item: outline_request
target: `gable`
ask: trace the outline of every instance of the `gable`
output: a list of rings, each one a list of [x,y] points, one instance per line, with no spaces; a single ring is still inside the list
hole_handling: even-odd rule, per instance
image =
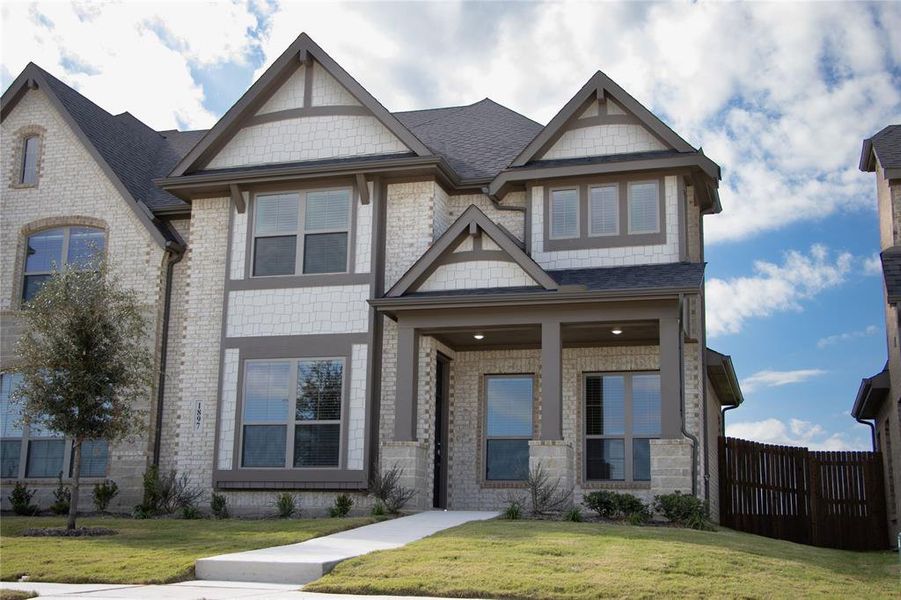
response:
[[[549,147],[535,158],[540,160],[576,158],[668,150],[672,147],[659,138],[636,117],[610,98],[598,99],[592,98],[578,117],[570,120]]]
[[[305,34],[301,34],[187,155],[175,166],[170,176],[175,177],[200,170],[359,157],[405,154],[432,155],[428,149],[341,67]]]
[[[471,205],[435,242],[396,283],[387,293],[387,297],[399,297],[409,293],[504,288],[536,287],[548,290],[558,288],[557,283],[522,250],[512,236],[491,220],[476,205]]]

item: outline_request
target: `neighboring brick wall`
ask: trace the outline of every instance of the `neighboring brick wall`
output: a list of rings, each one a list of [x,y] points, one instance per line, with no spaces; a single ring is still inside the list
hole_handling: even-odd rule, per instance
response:
[[[286,490],[295,495],[300,518],[312,518],[328,516],[328,509],[334,505],[335,498],[342,493],[348,494],[354,500],[354,505],[351,511],[350,516],[370,516],[374,500],[364,492],[346,491],[296,491]],[[244,517],[273,517],[277,515],[275,504],[278,496],[285,490],[277,490],[257,491],[247,490],[221,491],[216,492],[222,494],[227,498],[227,507],[231,516]],[[208,505],[205,501],[201,508],[204,513],[208,512]]]
[[[666,146],[641,125],[633,124],[616,124],[572,129],[565,132],[555,144],[542,155],[539,159],[559,159],[634,153],[639,152],[666,150]]]
[[[676,176],[665,176],[665,218],[666,244],[557,251],[544,251],[544,188],[540,186],[532,187],[532,226],[531,231],[532,243],[531,250],[532,258],[545,269],[563,269],[620,266],[679,262],[679,258],[678,180]]]
[[[470,261],[446,264],[438,267],[416,290],[421,292],[429,291],[533,286],[538,285],[518,264],[507,261]]]
[[[22,324],[19,312],[24,261],[27,235],[41,228],[83,224],[103,227],[107,233],[106,251],[112,276],[125,287],[136,292],[144,314],[149,317],[147,344],[154,350],[159,348],[161,306],[163,250],[123,197],[40,89],[27,92],[2,123],[0,154],[0,183],[3,187],[0,226],[0,336],[0,370],[15,364],[15,346]],[[109,477],[117,482],[121,491],[113,505],[112,510],[128,510],[140,497],[140,479],[152,451],[152,418],[156,395],[152,388],[147,390],[146,401],[137,409],[145,411],[144,429],[132,441],[112,445],[110,456]],[[28,132],[41,134],[39,177],[37,186],[21,187],[17,185],[21,153],[21,135]],[[29,482],[29,486],[40,488],[41,503],[45,505],[55,481]],[[82,506],[90,508],[90,485],[85,486]]]
[[[218,399],[220,345],[228,237],[229,198],[224,198],[196,199],[192,204],[190,235],[191,243],[186,259],[189,271],[184,333],[184,341],[182,346],[180,395],[177,406],[177,450],[175,466],[179,473],[187,474],[192,484],[208,489],[211,485]]]
[[[434,231],[433,207],[436,184],[430,181],[415,182],[387,185],[387,234],[385,254],[385,290],[390,289],[397,281],[432,244]]]
[[[687,235],[686,246],[689,260],[693,262],[702,262],[703,250],[701,239],[701,219],[700,208],[696,200],[693,186],[685,186],[686,211],[685,215],[687,230]]]
[[[512,192],[503,197],[502,206],[523,208],[523,211],[505,210],[499,210],[487,195],[481,194],[453,195],[449,197],[447,202],[448,216],[448,226],[454,222],[470,205],[475,205],[493,221],[506,229],[520,241],[524,241],[525,201],[525,192]]]
[[[295,288],[281,288],[233,291],[229,292],[229,303],[226,333],[229,337],[325,334],[366,332],[368,328],[368,311],[369,285],[361,284]]]

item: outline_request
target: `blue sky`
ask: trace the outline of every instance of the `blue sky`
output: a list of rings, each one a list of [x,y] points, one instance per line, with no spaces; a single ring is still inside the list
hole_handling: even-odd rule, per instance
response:
[[[721,190],[724,213],[706,219],[709,346],[733,356],[747,403],[729,414],[730,433],[743,437],[822,448],[867,448],[870,434],[847,415],[861,378],[881,370],[886,354],[874,178],[856,169],[862,139],[901,118],[901,3],[720,4],[716,3],[301,3],[256,1],[207,3],[114,2],[106,4],[6,2],[1,6],[2,44],[0,79],[4,88],[31,59],[115,114],[127,110],[155,128],[208,128],[301,31],[306,31],[391,111],[464,104],[489,97],[544,123],[600,68],[723,167]]]

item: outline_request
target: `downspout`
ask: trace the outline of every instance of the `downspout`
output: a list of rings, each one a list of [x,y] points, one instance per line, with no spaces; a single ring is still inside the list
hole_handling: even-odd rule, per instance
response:
[[[682,307],[685,300],[684,294],[679,294],[679,300],[680,320],[679,343],[680,387],[681,423],[681,433],[693,442],[692,449],[692,496],[697,494],[698,447],[699,443],[698,438],[687,431],[686,418],[684,367],[684,330],[682,326],[683,314]]]
[[[166,290],[164,300],[162,330],[163,334],[160,346],[160,368],[158,384],[156,420],[153,453],[153,466],[160,466],[161,439],[163,420],[163,408],[166,376],[169,328],[171,309],[173,273],[175,264],[183,259],[185,251],[172,242],[167,242]]]
[[[872,449],[874,452],[878,451],[876,444],[876,437],[875,426],[874,422],[869,421],[861,419],[862,418],[855,417],[855,420],[859,423],[866,425],[870,428],[871,432],[871,441]]]
[[[725,413],[730,410],[732,410],[740,406],[737,404],[732,406],[728,406],[722,409],[721,413],[722,417],[721,422],[722,420],[721,429],[722,429],[721,433],[724,438],[726,436],[725,421]]]

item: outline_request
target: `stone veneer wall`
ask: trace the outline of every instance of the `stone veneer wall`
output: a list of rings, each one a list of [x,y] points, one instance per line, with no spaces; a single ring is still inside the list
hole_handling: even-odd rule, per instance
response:
[[[135,291],[149,320],[147,342],[159,359],[163,250],[129,205],[133,202],[123,197],[41,89],[28,91],[2,122],[2,146],[0,150],[0,184],[2,188],[2,215],[0,232],[0,369],[6,369],[16,364],[15,346],[22,324],[19,312],[27,235],[40,229],[73,225],[103,226],[107,233],[106,253],[112,275],[125,287]],[[141,476],[152,452],[152,417],[156,394],[151,386],[141,409],[146,411],[145,429],[130,442],[122,442],[111,447],[108,477],[116,481],[121,491],[111,510],[128,510],[141,496]],[[18,184],[23,136],[36,132],[41,136],[38,182],[33,187]],[[46,508],[56,483],[51,480],[29,480],[29,486],[39,490],[36,501]],[[81,500],[83,506],[90,507],[91,484],[86,482]],[[8,499],[3,494],[4,509]]]
[[[679,248],[678,187],[678,178],[674,176],[665,176],[665,218],[666,240],[665,244],[613,247],[558,251],[544,251],[544,186],[536,186],[532,188],[531,206],[531,236],[532,240],[531,251],[532,258],[545,269],[566,269],[621,266],[641,264],[653,264],[679,262],[680,258]]]
[[[192,484],[207,489],[211,487],[219,384],[219,352],[222,329],[224,286],[227,268],[226,263],[230,202],[228,198],[196,199],[192,205],[190,233],[191,244],[186,259],[189,271],[184,333],[180,368],[182,372],[177,409],[177,431],[178,447],[174,463],[177,471],[188,475]]]

